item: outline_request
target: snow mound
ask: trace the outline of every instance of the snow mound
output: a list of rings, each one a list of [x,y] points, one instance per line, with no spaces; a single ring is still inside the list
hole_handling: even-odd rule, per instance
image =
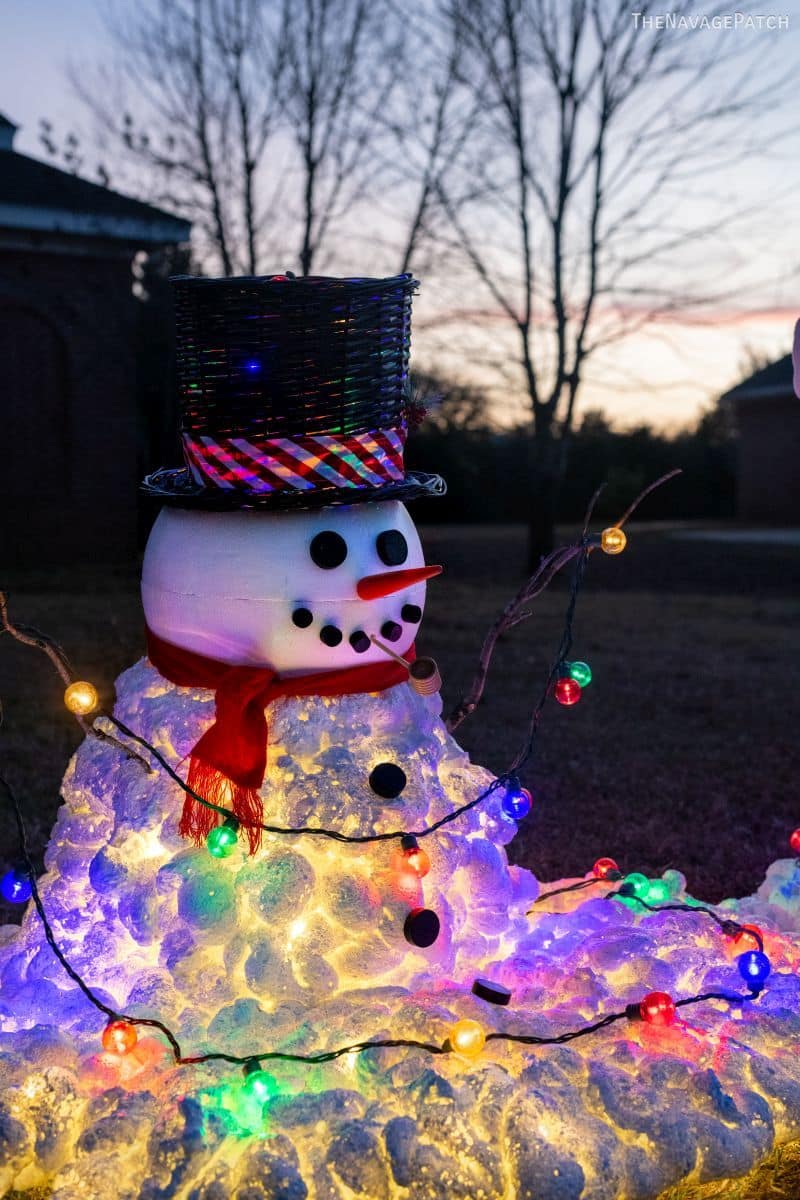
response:
[[[267,1100],[247,1092],[240,1067],[224,1063],[176,1067],[162,1038],[145,1036],[124,1058],[101,1051],[103,1019],[70,981],[48,947],[35,911],[0,934],[0,1194],[48,1183],[56,1200],[179,1197],[197,1200],[505,1197],[563,1200],[651,1197],[680,1179],[709,1180],[745,1173],[777,1143],[799,1136],[800,1061],[791,1047],[800,1034],[800,868],[791,860],[774,863],[756,896],[724,904],[731,917],[761,926],[774,970],[759,1001],[735,1005],[714,1001],[683,1008],[677,1025],[662,1029],[625,1021],[566,1045],[533,1048],[492,1040],[475,1062],[408,1048],[380,1048],[325,1064],[263,1063],[271,1078]],[[470,1016],[489,1030],[557,1036],[661,989],[679,998],[712,989],[744,993],[729,942],[703,913],[642,913],[604,898],[605,886],[546,903],[528,915],[539,886],[531,873],[509,866],[503,847],[515,833],[493,797],[424,841],[432,869],[422,881],[397,868],[397,844],[342,845],[324,838],[270,836],[253,859],[239,849],[224,861],[187,845],[176,832],[183,794],[160,770],[149,774],[110,744],[89,738],[70,762],[40,890],[61,947],[99,996],[117,1010],[166,1021],[191,1056],[213,1050],[241,1056],[272,1049],[305,1055],[368,1039],[411,1038],[442,1046],[456,1020]],[[279,826],[327,826],[353,835],[424,827],[484,791],[492,776],[471,764],[441,723],[438,697],[421,698],[404,684],[380,695],[279,700],[269,708],[269,768],[263,792],[265,819]],[[180,767],[214,712],[211,693],[173,687],[142,661],[119,679],[117,715]],[[414,948],[402,936],[405,915],[423,904],[437,911],[442,933],[429,949]],[[408,782],[395,799],[382,799],[369,788],[369,773],[381,761],[401,765]],[[491,1005],[470,993],[477,975],[505,984],[514,993],[507,1009]],[[681,875],[665,876],[673,897],[685,895]]]

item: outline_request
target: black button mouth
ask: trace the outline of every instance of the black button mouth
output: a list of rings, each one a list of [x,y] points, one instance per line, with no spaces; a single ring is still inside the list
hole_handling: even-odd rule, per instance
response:
[[[295,626],[299,628],[308,628],[313,622],[313,613],[308,609],[302,606],[295,609],[292,614],[292,620]]]
[[[403,630],[401,625],[396,622],[389,620],[384,623],[381,628],[381,634],[388,642],[396,642],[401,638]]]
[[[323,643],[330,647],[336,647],[341,643],[343,636],[341,630],[334,626],[330,625],[325,625],[320,632],[320,638]]]
[[[365,652],[371,647],[371,641],[367,634],[361,630],[357,630],[349,637],[349,642],[354,651],[360,654]]]
[[[421,620],[422,614],[422,610],[419,606],[408,603],[403,605],[401,612],[402,620],[410,624],[418,624]]]

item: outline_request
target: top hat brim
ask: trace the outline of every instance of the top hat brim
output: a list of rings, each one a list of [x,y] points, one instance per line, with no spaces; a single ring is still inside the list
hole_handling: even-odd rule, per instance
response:
[[[187,468],[159,469],[148,475],[141,485],[145,494],[173,506],[214,511],[226,511],[246,509],[277,511],[313,509],[337,505],[350,505],[369,502],[402,501],[443,496],[447,490],[445,481],[439,475],[410,471],[406,472],[404,479],[386,483],[377,487],[336,487],[301,490],[284,490],[262,493],[248,493],[240,490],[205,487],[197,483]]]

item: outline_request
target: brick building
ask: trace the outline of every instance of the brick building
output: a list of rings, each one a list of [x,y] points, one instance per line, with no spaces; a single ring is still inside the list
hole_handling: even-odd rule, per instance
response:
[[[741,520],[793,525],[800,523],[800,401],[794,393],[792,355],[786,356],[757,371],[722,397],[720,402],[732,406],[738,430],[737,512]]]
[[[16,126],[0,115],[0,405],[4,449],[0,483],[0,566],[82,559],[126,559],[136,550],[138,461],[135,337],[137,302],[133,293],[132,263],[137,254],[187,242],[190,223],[17,152],[12,148]]]

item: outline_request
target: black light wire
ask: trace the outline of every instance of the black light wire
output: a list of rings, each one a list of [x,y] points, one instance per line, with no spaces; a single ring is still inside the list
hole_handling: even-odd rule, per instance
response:
[[[606,899],[613,899],[618,896],[625,899],[631,899],[650,912],[678,911],[685,912],[701,913],[711,918],[726,936],[733,936],[744,933],[752,937],[757,944],[759,952],[763,953],[764,949],[763,937],[760,932],[730,918],[722,917],[711,908],[705,905],[698,904],[692,905],[679,901],[675,901],[657,905],[652,905],[632,892],[621,889],[607,894]]]

